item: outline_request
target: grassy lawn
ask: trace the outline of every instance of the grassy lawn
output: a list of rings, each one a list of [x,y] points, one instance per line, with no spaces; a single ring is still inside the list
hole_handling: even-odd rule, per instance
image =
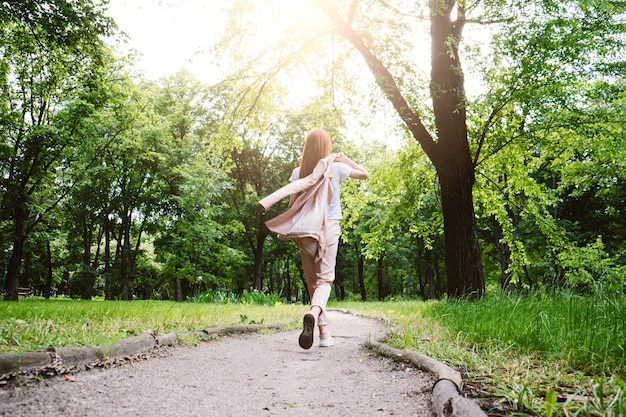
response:
[[[306,312],[307,308],[301,305],[284,305],[280,303],[270,306],[235,303],[217,304],[163,301],[88,301],[63,298],[46,300],[35,298],[24,298],[17,302],[0,301],[0,352],[12,351],[17,352],[39,350],[49,347],[70,346],[97,346],[104,340],[108,340],[131,336],[147,331],[159,334],[174,332],[182,334],[229,324],[256,323],[281,323],[290,324],[295,328],[299,322],[298,317]]]
[[[467,390],[483,407],[506,412],[510,415],[585,416],[626,416],[626,353],[626,297],[580,297],[573,295],[552,297],[531,296],[490,296],[478,301],[439,301],[333,302],[328,307],[346,309],[367,316],[389,319],[393,332],[386,343],[397,348],[419,351],[462,371]],[[228,324],[253,323],[283,323],[289,328],[297,328],[308,307],[298,304],[284,304],[274,300],[225,300],[219,303],[152,301],[89,301],[27,298],[16,303],[0,301],[0,352],[38,350],[51,346],[93,346],[146,331],[162,334],[172,332],[182,334]],[[194,344],[198,341],[190,339],[183,342]]]

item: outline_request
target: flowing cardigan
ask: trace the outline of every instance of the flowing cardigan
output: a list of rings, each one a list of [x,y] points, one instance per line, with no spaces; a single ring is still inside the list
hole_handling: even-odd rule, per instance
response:
[[[279,238],[291,238],[300,247],[308,251],[318,259],[322,256],[325,249],[325,230],[328,210],[333,193],[331,181],[333,164],[336,154],[331,154],[318,162],[311,174],[306,177],[293,182],[281,188],[259,201],[258,205],[265,210],[284,198],[294,193],[305,192],[299,196],[291,208],[279,215],[265,222],[267,228],[278,234]]]

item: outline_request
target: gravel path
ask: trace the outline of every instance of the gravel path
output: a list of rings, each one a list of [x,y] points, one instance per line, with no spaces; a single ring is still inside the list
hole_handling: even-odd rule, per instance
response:
[[[56,377],[27,385],[10,385],[0,389],[0,416],[15,417],[60,416],[320,416],[431,416],[431,390],[435,379],[430,374],[371,354],[362,347],[367,338],[378,339],[385,330],[382,322],[329,310],[329,322],[335,345],[329,348],[319,348],[316,343],[310,350],[302,350],[297,342],[300,331],[278,332],[271,334],[251,334],[228,336],[194,347],[186,346],[164,349],[163,353],[144,361],[134,362],[115,368],[83,371],[73,375]]]

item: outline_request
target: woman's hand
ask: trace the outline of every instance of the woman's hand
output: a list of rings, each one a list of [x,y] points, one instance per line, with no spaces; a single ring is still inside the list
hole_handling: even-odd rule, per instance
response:
[[[335,162],[341,162],[346,164],[352,168],[352,171],[350,175],[351,178],[360,179],[366,179],[370,176],[366,169],[351,160],[346,156],[342,153],[338,153],[335,158]]]

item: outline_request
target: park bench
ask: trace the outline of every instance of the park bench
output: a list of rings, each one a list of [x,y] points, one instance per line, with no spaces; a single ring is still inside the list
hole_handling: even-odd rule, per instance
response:
[[[31,289],[26,287],[19,287],[18,290],[18,295],[21,296],[30,296],[31,294]]]

